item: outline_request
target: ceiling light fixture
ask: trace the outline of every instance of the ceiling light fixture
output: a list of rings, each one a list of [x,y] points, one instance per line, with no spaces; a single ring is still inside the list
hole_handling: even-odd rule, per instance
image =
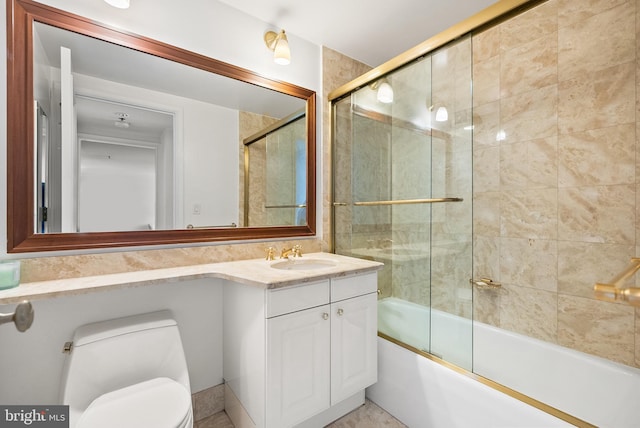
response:
[[[114,7],[122,9],[126,9],[129,8],[130,4],[130,0],[105,0],[106,3]]]
[[[129,128],[130,124],[125,120],[129,117],[129,114],[125,113],[118,112],[114,114],[118,120],[114,121],[114,126],[125,129]]]
[[[267,31],[264,35],[264,40],[266,45],[270,50],[274,52],[274,62],[281,65],[288,65],[290,62],[290,50],[287,37],[283,29],[278,33],[271,31]]]

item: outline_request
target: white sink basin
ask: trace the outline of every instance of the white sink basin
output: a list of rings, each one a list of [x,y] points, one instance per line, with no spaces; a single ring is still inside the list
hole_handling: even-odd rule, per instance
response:
[[[327,260],[309,259],[301,259],[293,260],[291,259],[278,262],[271,264],[271,268],[283,270],[314,270],[325,269],[336,266],[335,262]]]

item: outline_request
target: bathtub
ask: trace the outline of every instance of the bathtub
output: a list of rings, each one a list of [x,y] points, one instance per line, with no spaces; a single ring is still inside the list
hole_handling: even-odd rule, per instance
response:
[[[419,349],[428,349],[429,344],[435,353],[458,366],[469,369],[473,363],[473,372],[593,425],[616,428],[640,426],[640,413],[637,409],[640,398],[640,370],[476,322],[459,317],[394,298],[386,298],[379,301],[379,331]],[[469,376],[444,366],[379,337],[379,382],[367,390],[367,396],[411,428],[428,427],[542,427],[573,426],[567,422],[481,383]],[[429,325],[437,326],[439,333],[429,338]],[[469,351],[473,341],[473,354]]]

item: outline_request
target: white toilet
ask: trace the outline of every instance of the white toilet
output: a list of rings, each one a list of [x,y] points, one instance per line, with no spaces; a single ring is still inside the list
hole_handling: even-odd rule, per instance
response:
[[[75,330],[71,351],[65,362],[61,387],[61,403],[70,406],[70,428],[191,428],[193,424],[190,383],[183,349],[177,324],[168,311],[157,312],[84,325]]]

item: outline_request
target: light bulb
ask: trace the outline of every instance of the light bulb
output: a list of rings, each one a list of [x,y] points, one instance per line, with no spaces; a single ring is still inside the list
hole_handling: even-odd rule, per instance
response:
[[[288,40],[283,29],[277,38],[274,50],[274,62],[281,65],[288,65],[290,62],[290,49],[288,44]]]
[[[377,93],[377,100],[382,103],[388,104],[393,102],[394,96],[393,88],[386,82],[384,82],[379,85]]]
[[[444,122],[448,120],[448,112],[446,108],[442,106],[437,109],[435,119],[438,122]]]

